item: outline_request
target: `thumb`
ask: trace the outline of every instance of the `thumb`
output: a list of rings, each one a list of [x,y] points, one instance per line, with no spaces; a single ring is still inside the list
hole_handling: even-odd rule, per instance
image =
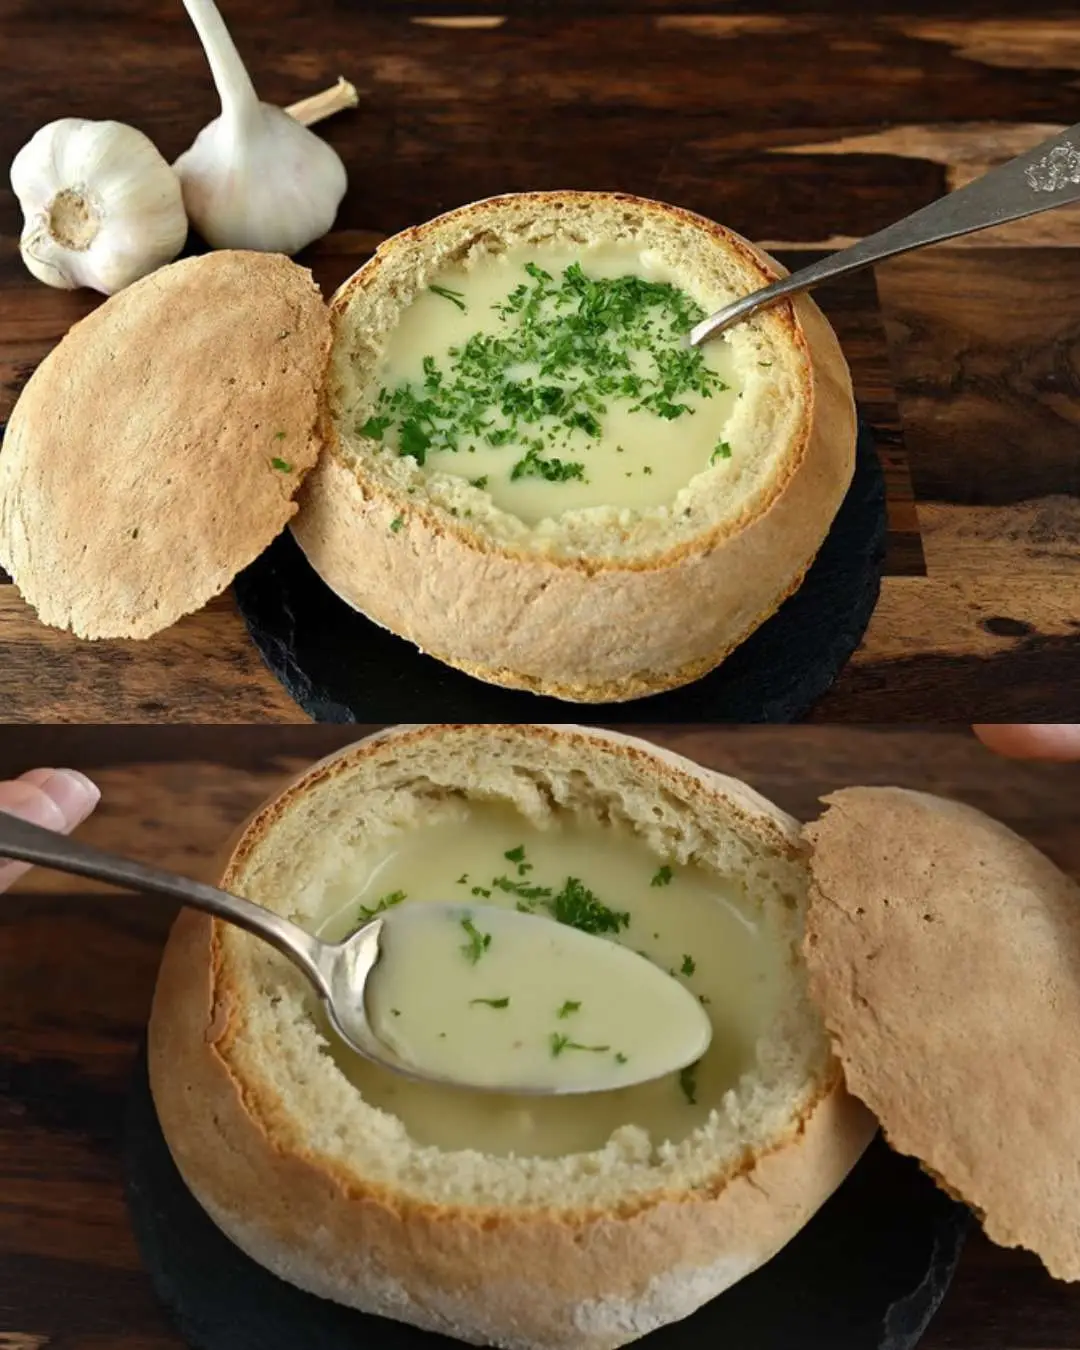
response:
[[[35,769],[16,780],[0,782],[0,810],[42,827],[67,834],[89,816],[100,799],[100,791],[85,775],[73,770]],[[6,889],[29,868],[24,864],[0,860],[0,891]]]
[[[973,727],[976,734],[989,749],[1009,758],[1064,762],[1080,760],[1080,724],[984,724]]]

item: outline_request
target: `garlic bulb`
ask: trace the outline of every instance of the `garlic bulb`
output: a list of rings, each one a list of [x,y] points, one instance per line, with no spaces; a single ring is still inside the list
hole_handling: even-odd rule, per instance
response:
[[[70,119],[57,120],[41,128],[16,155],[10,170],[11,185],[25,216],[20,249],[29,272],[48,285],[63,289],[89,287],[109,296],[176,257],[185,243],[188,226],[178,177],[147,136],[133,127],[110,121]]]
[[[183,0],[208,58],[223,113],[200,132],[192,146],[174,163],[189,218],[204,239],[214,247],[295,253],[330,230],[347,185],[345,168],[335,150],[282,109],[259,101],[249,76],[213,0]]]

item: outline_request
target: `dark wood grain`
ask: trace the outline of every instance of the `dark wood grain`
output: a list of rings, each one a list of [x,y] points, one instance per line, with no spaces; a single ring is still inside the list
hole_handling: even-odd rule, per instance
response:
[[[1080,64],[1080,26],[1071,7],[1046,0],[1023,12],[995,0],[958,6],[906,0],[883,14],[851,0],[759,4],[624,0],[455,4],[373,0],[231,0],[227,13],[265,97],[284,104],[345,74],[358,85],[361,106],[322,128],[350,165],[351,185],[334,232],[306,258],[329,292],[388,234],[467,199],[518,188],[613,187],[665,198],[730,223],[795,265],[913,210],[1074,120]],[[864,413],[876,430],[889,484],[890,548],[880,607],[862,648],[818,715],[825,719],[1074,717],[1080,642],[1076,315],[1080,310],[1080,213],[1074,207],[904,260],[820,292],[842,339]],[[302,721],[302,715],[263,669],[227,596],[149,643],[82,644],[42,626],[0,577],[0,716],[10,721]],[[0,82],[8,115],[0,121],[0,157],[5,163],[39,124],[64,113],[133,121],[174,156],[216,109],[203,60],[181,7],[170,0],[115,0],[90,8],[69,0],[0,0]],[[0,424],[35,365],[95,298],[51,291],[30,280],[17,257],[18,212],[7,185],[0,186]]]
[[[172,906],[39,872],[0,901],[0,1348],[17,1350],[182,1350],[152,1298],[133,1244],[122,1199],[120,1133],[126,1084],[145,1019]],[[68,763],[92,773],[104,787],[103,805],[82,833],[87,840],[202,876],[212,876],[216,856],[234,827],[293,772],[360,733],[338,728],[26,728],[11,729],[0,741],[0,777],[45,763]],[[813,816],[821,793],[847,783],[895,783],[958,796],[1004,819],[1080,877],[1080,845],[1074,805],[1080,797],[1080,766],[1035,766],[997,761],[963,732],[928,729],[811,727],[738,729],[651,726],[635,730],[712,766],[742,777],[803,818]],[[954,1285],[925,1342],[926,1350],[1080,1350],[1080,1293],[1051,1281],[1031,1257],[996,1249],[982,1239],[971,1242]]]

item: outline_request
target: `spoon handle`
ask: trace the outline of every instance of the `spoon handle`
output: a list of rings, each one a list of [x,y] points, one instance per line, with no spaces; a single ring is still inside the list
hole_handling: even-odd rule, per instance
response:
[[[319,958],[326,945],[292,922],[248,900],[205,884],[100,850],[82,842],[32,824],[0,810],[0,857],[23,861],[126,888],[165,896],[234,924],[269,943],[298,966],[325,997],[328,991]]]
[[[689,335],[694,346],[783,298],[905,252],[1080,201],[1080,123],[897,222],[727,306],[699,323]]]

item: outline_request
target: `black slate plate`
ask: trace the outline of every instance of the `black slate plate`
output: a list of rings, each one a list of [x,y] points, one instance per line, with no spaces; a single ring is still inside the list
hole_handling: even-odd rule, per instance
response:
[[[660,1330],[638,1342],[644,1350],[700,1350],[708,1345],[739,1350],[913,1350],[951,1282],[970,1221],[967,1211],[944,1195],[911,1160],[894,1155],[878,1138],[839,1191],[789,1245],[767,1265],[681,1323]],[[144,1055],[138,1063],[129,1104],[126,1138],[127,1197],[137,1241],[157,1293],[192,1350],[460,1350],[460,1342],[346,1309],[289,1287],[245,1256],[220,1233],[188,1192],[171,1159],[152,1105]]]
[[[340,600],[319,580],[288,531],[234,581],[240,613],[264,661],[292,697],[316,722],[415,721],[420,710],[428,721],[569,721],[601,706],[605,722],[666,721],[792,722],[804,717],[835,680],[862,638],[877,600],[884,559],[886,512],[884,479],[870,432],[861,426],[854,479],[830,533],[800,589],[716,670],[687,687],[625,703],[585,706],[486,684],[418,652],[413,645],[383,630]]]

